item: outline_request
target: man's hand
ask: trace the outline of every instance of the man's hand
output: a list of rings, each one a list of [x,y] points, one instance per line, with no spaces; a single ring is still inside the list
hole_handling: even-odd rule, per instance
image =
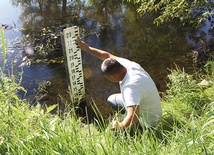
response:
[[[85,51],[93,55],[101,60],[104,60],[110,57],[114,58],[118,58],[117,57],[113,55],[106,51],[96,48],[89,46],[83,41],[78,37],[80,36],[77,36],[76,41],[76,43],[79,47],[81,49],[84,51]]]
[[[77,36],[76,41],[76,43],[79,47],[80,48],[85,51],[88,52],[90,49],[88,45],[83,41],[81,40],[79,36]]]
[[[123,121],[121,122],[116,121],[112,121],[112,128],[110,128],[114,130],[117,129],[122,129],[129,126],[137,123],[138,122],[139,112],[139,106],[130,106],[128,107],[127,108],[127,114]]]
[[[122,128],[122,124],[120,122],[116,121],[112,121],[112,125],[111,129],[113,130],[120,129]]]

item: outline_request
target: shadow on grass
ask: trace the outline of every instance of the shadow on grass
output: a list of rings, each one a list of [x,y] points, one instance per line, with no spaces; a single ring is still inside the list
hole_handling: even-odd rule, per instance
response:
[[[181,129],[183,126],[184,122],[183,122],[171,114],[169,113],[165,115],[164,115],[161,122],[153,129],[149,129],[150,131],[149,133],[151,137],[155,138],[160,141],[166,143],[167,143],[169,139],[175,136],[177,130]]]

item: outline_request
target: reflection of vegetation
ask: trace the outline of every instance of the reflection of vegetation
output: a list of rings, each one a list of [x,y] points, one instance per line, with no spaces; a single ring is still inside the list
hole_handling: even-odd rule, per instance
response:
[[[123,42],[124,50],[130,59],[134,60],[142,65],[151,75],[157,83],[157,84],[161,85],[160,91],[165,90],[165,80],[164,76],[167,76],[168,72],[166,68],[173,68],[175,63],[181,66],[185,66],[186,69],[191,66],[191,58],[187,57],[187,53],[191,52],[193,47],[187,43],[186,37],[188,32],[188,27],[183,27],[178,23],[171,22],[170,24],[163,24],[160,26],[153,25],[152,22],[156,17],[148,14],[142,17],[138,16],[137,13],[127,9],[126,13],[128,15],[124,17],[123,25],[126,25],[123,31]]]
[[[193,5],[199,10],[203,11],[205,9],[198,9],[207,7],[207,3],[197,2],[186,2],[170,1],[159,1],[155,3],[135,1],[131,1],[123,3],[123,1],[101,0],[99,1],[95,0],[91,0],[85,3],[83,1],[77,0],[69,2],[57,0],[57,1],[36,1],[20,0],[22,1],[13,0],[13,5],[21,5],[23,12],[21,19],[24,23],[24,32],[25,36],[30,36],[32,40],[31,41],[36,51],[37,55],[35,59],[39,62],[39,59],[54,58],[60,56],[62,56],[61,47],[60,33],[64,27],[71,25],[76,25],[85,27],[95,34],[100,39],[101,43],[111,43],[112,41],[117,42],[122,39],[127,38],[128,42],[126,46],[130,46],[131,51],[136,51],[137,55],[142,55],[141,49],[151,49],[154,51],[158,51],[161,55],[165,54],[165,57],[169,57],[170,53],[176,53],[175,49],[180,52],[184,52],[187,50],[177,48],[180,46],[175,47],[177,43],[185,45],[185,33],[184,29],[178,30],[177,23],[173,26],[164,25],[158,28],[154,25],[152,25],[153,20],[161,18],[165,19],[167,21],[169,17],[173,19],[176,17],[183,18],[184,14],[183,15],[185,9],[191,10]],[[160,16],[146,14],[142,17],[139,17],[136,11],[138,6],[141,6],[138,12],[152,12],[156,10],[157,12],[167,11]],[[127,33],[122,36],[125,38],[119,38],[120,33],[118,29],[125,28]],[[161,33],[161,35],[157,37],[158,32],[161,32],[165,30],[165,34]],[[173,9],[177,13],[169,12],[169,8]],[[181,7],[179,10],[175,8],[176,5]],[[147,51],[147,54],[152,52]],[[190,14],[191,11],[186,13]],[[131,9],[131,12],[127,11]],[[162,17],[166,15],[168,17]],[[118,36],[114,34],[118,33]],[[179,37],[175,36],[179,34]],[[164,52],[160,52],[161,49]],[[188,20],[189,16],[187,16]]]
[[[20,5],[23,11],[20,19],[23,23],[23,31],[22,31],[24,35],[23,44],[29,44],[34,47],[35,53],[33,57],[35,61],[31,61],[34,63],[35,62],[58,63],[61,63],[63,59],[61,49],[62,51],[61,44],[60,33],[62,29],[70,25],[76,25],[79,20],[77,21],[80,10],[84,3],[79,0],[73,1],[67,4],[67,0],[62,0],[64,1],[59,0],[55,1],[49,0],[42,1],[38,0],[31,1],[25,0],[18,1],[16,0],[12,0],[12,4],[16,6]]]
[[[63,61],[60,34],[63,28],[76,25],[85,30],[85,35],[89,36],[92,46],[95,45],[100,48],[105,48],[113,53],[121,52],[120,56],[128,57],[144,66],[146,70],[148,70],[153,77],[161,77],[166,76],[166,68],[174,67],[173,62],[186,68],[191,67],[190,63],[193,58],[187,58],[188,53],[190,53],[194,47],[188,44],[186,38],[189,35],[190,29],[192,34],[190,38],[198,45],[199,43],[197,40],[201,39],[206,40],[202,36],[196,37],[195,35],[196,29],[187,25],[184,27],[180,21],[173,17],[168,24],[164,23],[159,26],[154,25],[153,21],[158,18],[164,18],[163,16],[159,16],[162,11],[158,8],[154,15],[152,7],[161,7],[163,11],[172,5],[176,5],[177,1],[170,1],[164,5],[162,0],[149,6],[145,12],[144,16],[139,16],[139,12],[136,11],[141,4],[142,1],[130,1],[128,2],[123,0],[119,1],[108,0],[91,0],[86,3],[80,0],[70,1],[72,2],[62,1],[42,1],[36,0],[32,1],[22,0],[21,1],[13,0],[13,5],[21,5],[23,12],[21,19],[25,22],[24,25],[23,34],[25,34],[25,38],[24,42],[30,42],[34,48],[35,52],[32,63],[37,63],[44,62],[49,64],[52,63],[62,63]],[[191,9],[193,2],[189,5],[182,1],[182,6],[185,6]],[[158,83],[162,83],[165,79],[162,78],[158,79]],[[148,6],[149,3],[145,3],[141,8]],[[183,10],[181,9],[176,15],[181,14]],[[158,68],[154,69],[157,63],[159,64]],[[207,6],[201,4],[201,8]],[[198,7],[200,3],[196,3]],[[148,13],[150,10],[152,13]]]
[[[51,88],[52,84],[50,81],[44,81],[44,80],[38,83],[38,89],[36,94],[35,95],[34,99],[33,99],[31,104],[34,105],[41,104],[41,103],[45,104],[43,103],[46,99],[47,101],[48,96],[47,93],[48,95],[48,90]]]
[[[60,14],[61,10],[60,12],[58,5],[60,1],[59,0],[54,3],[51,1],[32,1],[24,0],[18,1],[14,0],[12,1],[14,5],[19,5],[21,6],[23,11],[22,14],[21,18],[20,18],[24,24],[24,26],[26,29],[40,27],[44,27],[44,26],[54,21],[51,20],[52,16],[53,18],[58,16],[59,19]],[[59,14],[56,14],[56,12],[59,12]]]
[[[51,86],[51,82],[49,81],[43,81],[39,83],[39,86],[38,91],[42,93],[47,93],[47,87],[50,87]]]
[[[33,63],[37,63],[41,62],[46,63],[54,63],[52,62],[62,63],[61,41],[60,36],[60,32],[55,31],[54,28],[52,29],[48,27],[47,28],[39,29],[32,31],[23,31],[24,33],[28,33],[28,34],[23,36],[23,40],[24,44],[26,43],[30,43],[34,48],[35,52],[36,51],[33,57],[34,58],[32,62]]]
[[[124,7],[123,3],[120,2],[122,1],[108,0],[89,0],[89,1],[94,9],[90,10],[87,10],[87,14],[89,18],[93,18],[98,20],[99,21],[103,23],[109,23],[114,24],[119,23],[118,19],[120,19],[124,14]]]

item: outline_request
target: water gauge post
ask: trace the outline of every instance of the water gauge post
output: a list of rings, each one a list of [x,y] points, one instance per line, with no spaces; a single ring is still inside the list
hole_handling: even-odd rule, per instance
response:
[[[73,26],[65,29],[63,29],[63,33],[61,35],[63,48],[67,70],[68,75],[69,79],[69,84],[70,82],[69,88],[71,96],[71,100],[75,103],[80,103],[85,97],[85,89],[83,71],[82,62],[81,49],[75,44],[75,40],[78,35],[79,37],[79,27],[75,26]]]

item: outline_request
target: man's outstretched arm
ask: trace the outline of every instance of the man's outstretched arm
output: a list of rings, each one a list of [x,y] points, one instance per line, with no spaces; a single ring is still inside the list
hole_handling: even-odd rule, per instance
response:
[[[93,55],[99,59],[102,60],[104,60],[111,57],[112,58],[118,58],[114,55],[113,55],[106,51],[92,47],[89,46],[83,41],[79,39],[81,38],[77,37],[76,42],[77,40],[77,43],[82,50],[87,52]]]

